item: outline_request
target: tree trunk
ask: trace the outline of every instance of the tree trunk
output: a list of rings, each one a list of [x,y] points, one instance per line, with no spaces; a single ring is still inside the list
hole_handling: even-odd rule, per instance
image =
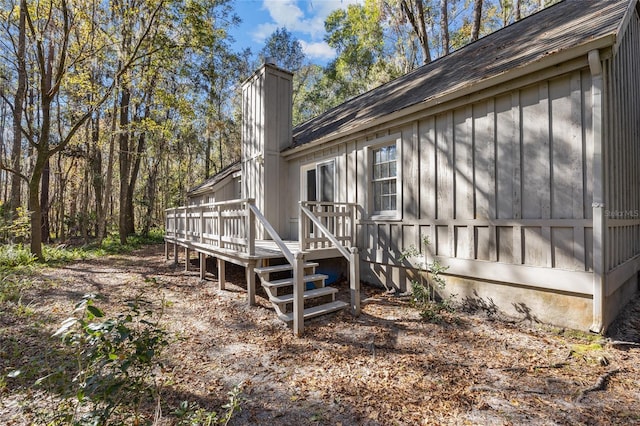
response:
[[[110,210],[109,206],[113,206],[112,198],[113,178],[113,168],[115,160],[115,138],[117,125],[118,95],[118,88],[116,88],[114,95],[114,100],[111,127],[111,134],[109,140],[109,152],[107,162],[107,169],[104,186],[104,195],[102,208],[99,211],[97,227],[98,228],[97,235],[98,244],[101,244],[106,235],[107,223],[107,215]]]
[[[157,195],[157,181],[158,169],[160,165],[160,158],[153,159],[153,163],[149,170],[147,186],[145,192],[145,197],[146,213],[143,222],[142,234],[148,237],[153,220]]]
[[[519,21],[521,18],[521,0],[514,0],[514,8],[515,10],[514,15],[514,19],[515,21]]]
[[[85,244],[88,244],[89,240],[89,232],[88,228],[89,224],[89,207],[88,209],[89,201],[89,185],[90,173],[89,156],[90,142],[87,143],[85,161],[83,169],[83,179],[81,183],[82,192],[81,193],[80,216],[80,230],[81,236]],[[87,122],[87,140],[89,141],[90,135],[90,122]]]
[[[442,48],[444,55],[448,55],[450,52],[449,27],[448,12],[448,0],[441,0],[440,5],[441,19],[440,23],[441,31],[441,38]]]
[[[88,147],[88,165],[91,178],[90,178],[94,191],[95,199],[96,221],[94,232],[96,236],[99,236],[99,231],[101,220],[104,216],[103,207],[103,201],[104,183],[102,175],[102,153],[99,144],[100,126],[99,128],[100,118],[99,110],[91,121],[91,142]]]
[[[139,136],[137,149],[135,155],[135,159],[132,166],[128,188],[127,197],[127,205],[129,222],[127,224],[129,235],[135,234],[135,221],[134,204],[135,188],[139,173],[142,157],[146,143],[146,132],[143,131]],[[145,119],[148,118],[149,113],[149,109],[147,106],[145,114]]]
[[[63,169],[62,160],[62,152],[58,153],[57,165],[59,176],[59,194],[58,217],[58,225],[59,229],[58,236],[59,240],[62,242],[66,241],[66,231],[64,215],[65,211],[65,200],[66,185],[67,179]]]
[[[420,44],[423,56],[423,63],[427,64],[431,62],[431,58],[428,40],[428,34],[426,30],[426,22],[423,4],[422,5],[422,0],[401,0],[401,8],[409,21],[417,36]],[[414,12],[414,5],[416,10]]]
[[[50,240],[50,235],[49,206],[50,174],[50,163],[49,158],[47,158],[42,172],[41,187],[40,197],[41,219],[41,228],[42,242],[47,244]]]
[[[20,171],[21,167],[20,161],[22,154],[21,143],[22,145],[22,129],[21,131],[23,109],[26,92],[26,82],[27,78],[25,54],[26,54],[26,18],[27,4],[26,0],[21,0],[20,6],[17,58],[18,68],[18,82],[14,99],[13,122],[13,140],[11,156],[11,168],[16,172]],[[11,179],[10,211],[13,217],[16,210],[21,204],[21,178],[18,174],[13,173]]]
[[[479,36],[481,23],[482,13],[483,0],[474,0],[474,5],[473,22],[471,34],[471,40],[474,41],[478,40]]]
[[[54,48],[53,44],[50,44],[48,49],[46,58],[41,52],[42,57],[45,62],[40,64],[41,73],[40,80],[40,108],[42,116],[41,126],[36,149],[36,157],[34,166],[29,184],[29,208],[31,211],[31,253],[36,256],[40,261],[44,260],[42,249],[43,236],[42,229],[43,217],[39,194],[40,187],[42,183],[42,177],[48,167],[49,159],[51,153],[50,148],[51,118],[51,106],[53,99],[51,93],[53,74]],[[46,188],[48,198],[48,182]],[[46,203],[48,206],[48,199]]]
[[[119,200],[120,204],[119,219],[119,236],[121,244],[125,245],[129,234],[129,224],[131,220],[127,203],[127,198],[129,191],[129,180],[131,165],[131,157],[129,143],[130,136],[129,121],[130,91],[128,87],[124,86],[122,90],[120,105],[119,136],[119,155],[120,177],[120,189]]]
[[[210,177],[211,159],[211,147],[212,143],[210,135],[206,138],[205,160],[205,174],[204,179],[208,179]]]

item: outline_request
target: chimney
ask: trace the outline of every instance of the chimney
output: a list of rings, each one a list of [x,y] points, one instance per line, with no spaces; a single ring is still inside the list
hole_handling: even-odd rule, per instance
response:
[[[279,198],[285,193],[283,187],[287,171],[283,166],[280,152],[291,144],[292,138],[292,82],[293,74],[274,65],[272,58],[267,58],[264,65],[242,84],[242,151],[241,160],[242,164],[243,198],[255,198],[256,205],[271,224],[279,232],[288,228],[283,217],[285,201]],[[268,235],[258,235],[258,238],[267,238]]]

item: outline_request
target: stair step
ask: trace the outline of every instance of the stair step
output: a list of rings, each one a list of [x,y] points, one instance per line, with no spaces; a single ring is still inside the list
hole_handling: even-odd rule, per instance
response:
[[[324,287],[306,291],[305,291],[303,296],[304,300],[314,298],[337,293],[338,289],[331,287]],[[270,301],[277,304],[284,304],[293,302],[293,294],[287,294],[279,296],[270,298]]]
[[[265,287],[273,288],[288,286],[293,284],[293,278],[286,278],[278,280],[270,281],[266,281],[261,284]],[[304,282],[312,282],[322,280],[326,280],[328,277],[328,275],[322,274],[313,274],[304,276]]]
[[[304,320],[311,318],[322,315],[331,313],[345,308],[349,306],[349,304],[345,302],[341,301],[336,301],[329,303],[320,305],[304,309]],[[277,315],[281,320],[288,323],[293,321],[293,312],[285,314]]]
[[[259,274],[288,271],[292,271],[293,269],[292,265],[285,263],[287,264],[269,266],[265,267],[260,267],[254,268],[254,271]],[[319,266],[319,263],[313,262],[304,263],[304,268],[308,268],[315,267]]]

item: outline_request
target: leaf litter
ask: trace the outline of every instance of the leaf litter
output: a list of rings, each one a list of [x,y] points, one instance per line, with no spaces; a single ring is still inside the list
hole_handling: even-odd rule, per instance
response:
[[[0,417],[6,425],[37,424],[37,406],[46,407],[51,395],[31,389],[24,366],[46,366],[46,355],[37,350],[41,336],[51,336],[85,293],[96,293],[104,297],[98,304],[105,313],[119,312],[124,302],[142,293],[163,310],[163,324],[174,338],[163,359],[162,414],[156,424],[174,424],[171,409],[187,399],[209,410],[219,410],[229,390],[241,383],[243,391],[242,411],[229,423],[237,425],[389,425],[470,424],[514,425],[519,424],[640,424],[640,347],[632,344],[640,341],[640,301],[638,296],[612,328],[616,335],[606,338],[477,313],[453,312],[436,324],[423,321],[407,299],[387,294],[379,289],[363,286],[362,316],[355,318],[345,311],[306,322],[305,337],[295,338],[290,329],[278,319],[259,288],[256,306],[247,306],[243,269],[228,264],[226,290],[218,291],[215,271],[200,281],[195,263],[189,272],[164,260],[161,246],[150,246],[131,254],[108,257],[42,270],[36,278],[49,284],[30,288],[22,299],[36,312],[30,316],[16,316],[7,309],[0,310],[0,384]],[[340,296],[348,300],[348,286],[342,282]],[[155,414],[151,406],[146,418],[152,420]],[[6,377],[19,370],[24,372],[17,377]],[[22,351],[19,358],[8,352]]]

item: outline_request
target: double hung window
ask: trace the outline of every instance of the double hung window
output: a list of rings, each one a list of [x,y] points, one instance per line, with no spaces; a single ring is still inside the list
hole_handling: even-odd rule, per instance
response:
[[[372,149],[372,177],[373,209],[375,214],[395,212],[397,209],[397,148],[395,144]]]

